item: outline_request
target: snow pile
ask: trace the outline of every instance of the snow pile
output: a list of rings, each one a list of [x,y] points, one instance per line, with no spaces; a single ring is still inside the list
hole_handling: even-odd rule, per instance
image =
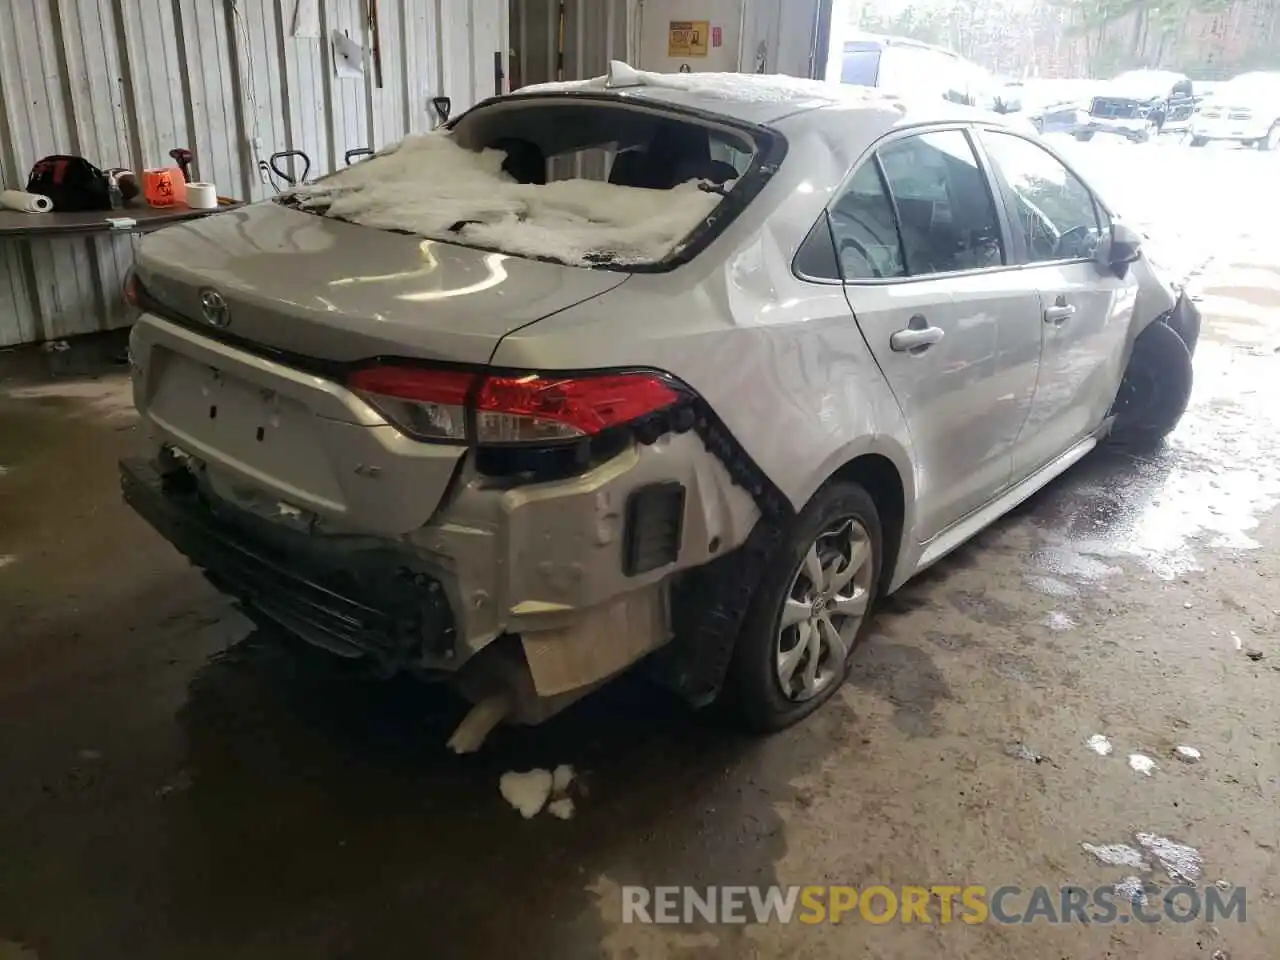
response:
[[[302,208],[373,227],[404,231],[434,239],[457,240],[518,255],[548,258],[575,265],[605,262],[621,265],[661,261],[712,212],[722,198],[691,182],[670,190],[648,190],[574,178],[542,185],[518,183],[500,170],[506,154],[498,150],[468,151],[444,133],[413,135],[379,155],[315,183],[297,186],[289,195]]]
[[[546,804],[552,790],[553,776],[550,771],[543,769],[535,769],[527,772],[507,772],[501,776],[499,785],[502,796],[526,819],[530,819],[540,812]]]
[[[552,771],[544,769],[535,769],[525,772],[510,771],[500,776],[499,787],[502,796],[526,819],[531,819],[544,809],[560,820],[572,819],[575,811],[573,800],[567,793],[574,778],[574,769],[569,765],[561,764]]]

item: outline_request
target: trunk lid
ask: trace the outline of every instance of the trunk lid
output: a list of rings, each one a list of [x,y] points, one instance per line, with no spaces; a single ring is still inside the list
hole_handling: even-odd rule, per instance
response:
[[[152,298],[178,316],[202,323],[201,292],[212,288],[226,303],[227,332],[240,339],[313,358],[344,362],[376,356],[398,356],[485,364],[499,340],[513,330],[601,294],[625,282],[626,274],[530,260],[362,226],[266,202],[163,230],[142,242],[137,261],[138,276]]]
[[[291,361],[289,355],[340,363],[385,356],[484,365],[506,333],[620,285],[627,275],[516,258],[357,225],[264,203],[165,230],[146,239],[138,257],[137,274],[155,308],[136,322],[131,337],[135,402],[155,437],[194,459],[211,495],[278,524],[302,530],[399,536],[421,527],[439,510],[466,450],[466,445],[422,442],[408,437],[335,377],[317,376],[308,364]],[[200,296],[212,289],[224,300],[228,323],[208,326]]]

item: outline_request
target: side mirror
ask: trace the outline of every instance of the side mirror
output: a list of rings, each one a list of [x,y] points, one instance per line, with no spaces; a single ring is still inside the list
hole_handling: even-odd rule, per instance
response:
[[[1122,222],[1116,222],[1112,224],[1109,251],[1109,263],[1113,266],[1131,263],[1139,259],[1142,251],[1142,235],[1135,230]]]
[[[1112,223],[1109,234],[1099,243],[1094,255],[1100,267],[1107,269],[1119,276],[1123,276],[1129,264],[1139,259],[1142,252],[1142,236],[1133,228],[1122,222],[1117,221]]]

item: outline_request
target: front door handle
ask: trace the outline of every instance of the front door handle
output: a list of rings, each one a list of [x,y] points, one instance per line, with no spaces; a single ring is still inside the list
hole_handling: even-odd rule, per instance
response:
[[[911,318],[908,327],[894,332],[890,338],[890,347],[894,352],[922,353],[944,338],[945,332],[942,328],[929,325],[923,316],[917,315]]]
[[[1074,305],[1062,303],[1058,303],[1049,307],[1044,310],[1044,321],[1050,325],[1059,326],[1075,315],[1076,309]]]

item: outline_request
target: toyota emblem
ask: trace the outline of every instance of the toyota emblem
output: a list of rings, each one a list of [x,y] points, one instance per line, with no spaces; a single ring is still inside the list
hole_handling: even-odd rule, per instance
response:
[[[229,325],[230,319],[228,306],[222,295],[215,290],[206,288],[200,292],[200,300],[202,315],[205,321],[212,326],[218,328],[224,328]]]

